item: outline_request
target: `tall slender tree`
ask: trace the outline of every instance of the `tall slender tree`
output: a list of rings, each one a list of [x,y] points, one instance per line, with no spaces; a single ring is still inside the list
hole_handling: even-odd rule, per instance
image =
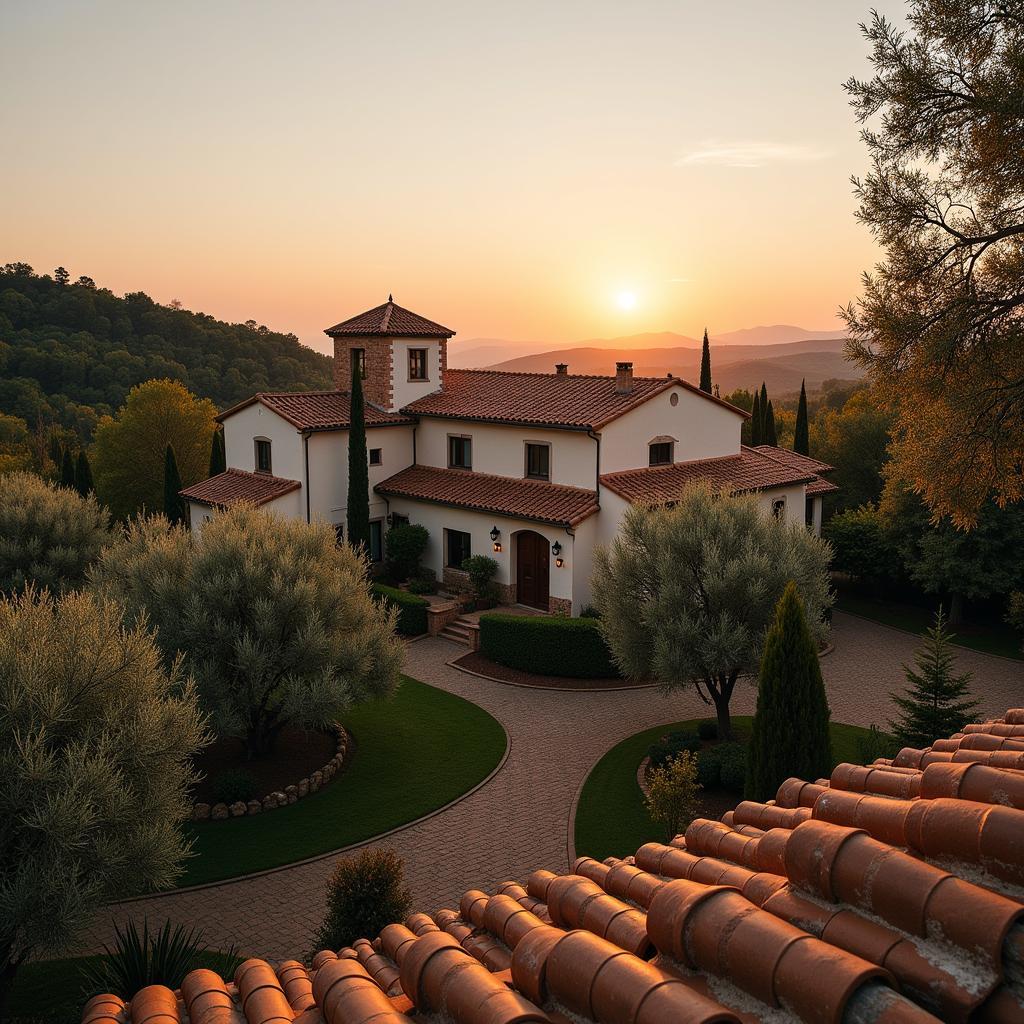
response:
[[[807,402],[805,380],[802,381],[794,434],[793,451],[809,457],[809,438]]]
[[[215,429],[212,437],[209,470],[209,476],[212,477],[226,471],[226,460],[224,436],[223,429]]]
[[[355,548],[369,548],[369,502],[368,459],[366,442],[365,413],[361,370],[358,362],[353,360],[352,384],[350,398],[350,421],[348,445],[348,478],[347,519],[348,541]]]
[[[179,492],[182,486],[181,480],[173,447],[169,443],[165,449],[164,472],[164,514],[172,525],[184,523],[185,519],[185,503]]]
[[[85,497],[94,492],[94,486],[91,468],[87,455],[84,449],[80,449],[78,455],[75,470],[75,487],[79,494]]]
[[[69,488],[74,489],[76,484],[75,479],[75,463],[74,458],[69,447],[65,447],[62,456],[60,476],[60,485]]]
[[[802,601],[796,583],[790,581],[777,605],[774,620],[766,636],[760,669],[757,700],[748,757],[746,792],[748,799],[763,800],[774,796],[779,785],[788,777],[795,776],[808,780],[828,775],[831,768],[829,721],[830,713],[818,659],[817,648],[809,628]]]
[[[703,338],[700,377],[700,389],[708,394],[712,393],[711,364],[709,342],[707,328],[705,328]]]
[[[764,380],[761,386],[760,393],[759,410],[760,414],[759,433],[761,444],[767,444],[767,423],[768,395]]]
[[[769,399],[764,415],[765,422],[764,431],[764,443],[777,448],[777,432],[772,401]]]
[[[749,425],[750,429],[750,445],[756,446],[761,444],[761,424],[759,392],[755,389],[753,399],[751,417]]]

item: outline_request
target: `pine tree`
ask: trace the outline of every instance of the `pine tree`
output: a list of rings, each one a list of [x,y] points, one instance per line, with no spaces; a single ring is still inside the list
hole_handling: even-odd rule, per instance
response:
[[[754,393],[751,417],[749,425],[750,427],[750,442],[751,446],[756,446],[762,444],[760,427],[761,423],[759,399],[759,392],[755,389]]]
[[[212,436],[209,469],[209,478],[226,471],[226,459],[225,450],[224,433],[222,429],[215,429]]]
[[[348,453],[348,481],[347,514],[348,541],[355,548],[369,548],[369,501],[368,460],[366,442],[364,401],[360,368],[354,360],[350,403],[350,419]]]
[[[712,392],[711,365],[708,332],[705,327],[703,338],[700,378],[700,389],[709,394]]]
[[[164,514],[172,525],[180,524],[185,522],[185,502],[179,493],[182,485],[173,448],[169,443],[165,450],[164,485]]]
[[[59,482],[61,486],[75,489],[75,466],[74,457],[69,448],[65,448],[62,456]]]
[[[947,619],[940,605],[933,625],[924,632],[922,644],[915,654],[916,669],[903,666],[908,684],[902,695],[894,693],[890,695],[901,711],[900,718],[889,723],[893,734],[902,745],[918,748],[930,745],[933,740],[951,736],[971,720],[977,709],[977,702],[962,699],[970,695],[971,672],[953,675],[954,653],[952,648],[955,636],[948,628]]]
[[[85,497],[94,492],[94,486],[91,468],[87,455],[84,449],[80,449],[78,455],[75,470],[75,488],[79,494]]]
[[[828,775],[832,766],[829,726],[830,714],[815,644],[810,632],[796,584],[790,581],[776,608],[775,618],[766,638],[760,669],[756,710],[748,754],[746,793],[748,799],[764,800],[774,796],[781,783],[791,776],[812,780]]]
[[[777,448],[777,434],[774,414],[772,401],[769,398],[765,415],[764,443]]]
[[[807,402],[805,380],[802,380],[801,389],[796,420],[793,445],[793,451],[809,457],[809,438]]]

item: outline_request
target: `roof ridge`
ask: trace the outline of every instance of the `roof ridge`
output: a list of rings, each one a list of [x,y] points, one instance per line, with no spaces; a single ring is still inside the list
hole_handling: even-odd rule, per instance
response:
[[[386,331],[389,326],[394,305],[393,301],[389,295],[388,302],[384,304],[384,310],[381,325],[381,330]]]
[[[559,374],[555,372],[541,371],[507,370],[492,368],[471,368],[449,367],[445,373],[497,374],[536,377],[549,377],[563,379],[581,379],[615,381],[616,374],[585,374],[573,373]],[[685,383],[683,379],[675,376],[655,377],[634,375],[633,381],[650,381],[660,383],[666,383],[670,381],[679,381]]]

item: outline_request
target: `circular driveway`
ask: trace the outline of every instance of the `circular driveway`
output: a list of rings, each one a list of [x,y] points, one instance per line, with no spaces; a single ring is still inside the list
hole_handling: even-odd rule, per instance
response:
[[[607,750],[626,737],[659,724],[713,714],[691,687],[664,697],[656,689],[572,692],[515,687],[467,675],[446,664],[465,649],[437,637],[409,644],[405,667],[407,675],[476,702],[505,726],[511,746],[504,766],[484,785],[453,806],[387,837],[403,859],[415,909],[432,912],[443,907],[457,908],[462,893],[471,887],[490,890],[506,879],[522,879],[536,868],[567,870],[569,816],[585,776]],[[208,946],[225,949],[233,944],[241,951],[269,958],[301,957],[310,951],[313,933],[323,917],[325,885],[336,857],[332,853],[316,860],[245,878],[109,906],[84,945],[83,952],[110,938],[110,919],[143,918],[160,925],[164,919],[203,927]],[[912,662],[917,637],[837,611],[833,621],[835,649],[821,661],[834,721],[884,727],[893,712],[888,693],[903,686],[903,664]],[[984,717],[1002,714],[1007,707],[1024,705],[1024,664],[958,648],[957,670],[974,672],[973,687]],[[754,688],[740,683],[731,705],[736,714],[753,712]]]

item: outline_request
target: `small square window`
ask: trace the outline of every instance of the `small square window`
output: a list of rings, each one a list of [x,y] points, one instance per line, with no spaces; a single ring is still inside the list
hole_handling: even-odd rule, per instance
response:
[[[449,439],[448,462],[450,468],[456,468],[468,470],[472,468],[472,438],[465,436],[459,436],[451,435]]]
[[[254,438],[255,454],[255,466],[256,472],[271,473],[271,442],[266,439]]]
[[[550,446],[546,444],[528,443],[526,445],[526,476],[533,479],[550,480]]]
[[[369,451],[369,464],[372,466],[378,466],[382,464],[382,448],[371,448]]]
[[[673,461],[673,446],[671,442],[656,442],[649,445],[649,466],[671,465]]]
[[[469,533],[461,531],[445,529],[446,551],[446,566],[452,568],[461,570],[463,562],[471,556],[471,537]]]
[[[365,349],[361,348],[351,348],[351,362],[353,373],[358,372],[361,379],[365,379],[366,375],[366,370]]]
[[[409,369],[409,381],[425,381],[428,379],[427,372],[427,349],[408,349]]]

